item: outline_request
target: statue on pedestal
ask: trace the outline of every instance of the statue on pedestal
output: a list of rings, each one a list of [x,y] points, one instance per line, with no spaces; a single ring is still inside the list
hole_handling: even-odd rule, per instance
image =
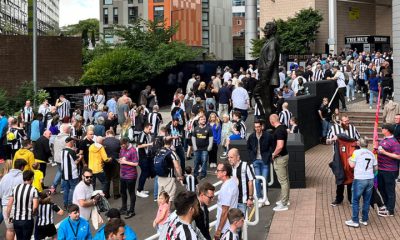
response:
[[[258,108],[260,112],[260,117],[264,120],[268,120],[271,110],[273,103],[274,89],[279,86],[279,45],[278,40],[276,37],[277,27],[275,22],[267,22],[263,30],[266,40],[264,45],[261,50],[259,59],[258,64],[258,68],[259,78],[256,86],[254,90],[254,97]]]

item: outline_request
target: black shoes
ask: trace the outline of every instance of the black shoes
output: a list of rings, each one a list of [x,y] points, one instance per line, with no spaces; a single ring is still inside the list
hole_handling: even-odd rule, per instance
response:
[[[334,200],[331,204],[332,207],[336,207],[336,206],[341,204],[343,202],[340,202],[336,200]]]
[[[134,211],[130,211],[126,214],[125,219],[129,219],[135,216],[136,215]]]

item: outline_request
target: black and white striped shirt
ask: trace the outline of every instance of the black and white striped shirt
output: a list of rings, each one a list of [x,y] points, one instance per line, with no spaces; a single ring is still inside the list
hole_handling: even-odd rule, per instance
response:
[[[192,226],[181,221],[179,217],[174,214],[175,215],[170,214],[173,215],[170,217],[175,217],[170,221],[169,221],[165,227],[167,232],[163,231],[161,232],[160,237],[159,239],[178,240],[194,240],[198,239],[195,231]]]
[[[319,69],[315,69],[314,73],[313,74],[312,80],[314,81],[318,81],[322,80],[324,76],[323,71],[324,70]]]
[[[236,178],[238,181],[239,196],[238,197],[238,203],[246,203],[250,196],[248,195],[249,191],[248,181],[253,181],[255,178],[255,176],[253,168],[247,162],[241,161],[240,161],[238,165],[232,167],[233,173],[232,171],[232,176]]]
[[[184,181],[185,187],[186,185],[186,190],[192,192],[196,192],[196,187],[198,183],[197,179],[192,175],[186,175],[183,181]]]
[[[9,143],[11,145],[11,149],[16,150],[20,149],[22,146],[22,141],[26,136],[24,130],[20,128],[14,128],[12,127],[8,130],[13,133],[15,137],[15,140]]]
[[[49,204],[39,204],[38,211],[38,215],[37,222],[38,226],[44,226],[52,224],[54,224],[54,212],[59,212],[60,210],[60,209],[57,205],[52,203],[47,203]]]
[[[93,107],[94,100],[92,95],[86,95],[83,97],[84,103],[84,110],[87,111],[93,111],[94,109],[94,105]]]
[[[361,62],[360,61],[358,76],[358,78],[364,80],[365,78],[365,71],[367,70],[368,66],[365,64]]]
[[[172,146],[177,147],[182,145],[182,141],[181,138],[182,134],[178,127],[174,127],[172,123],[170,123],[170,124],[166,126],[168,127],[167,130],[168,134],[173,137],[178,136],[180,137],[176,139],[172,139]]]
[[[24,120],[23,118],[24,123],[25,122],[29,122],[33,121],[33,111],[32,107],[27,107],[25,106],[22,110]]]
[[[60,117],[60,119],[62,119],[66,117],[69,117],[70,115],[70,102],[66,99],[57,107],[57,111]]]
[[[238,130],[240,133],[242,139],[246,138],[246,127],[245,123],[241,120],[238,120],[240,121],[233,123],[237,125],[236,126]]]
[[[291,116],[292,118],[292,113],[287,109],[283,109],[279,114],[279,121],[288,128],[289,128],[290,122]]]
[[[16,186],[13,191],[13,196],[14,200],[13,207],[14,216],[14,220],[33,220],[33,201],[34,199],[38,199],[38,193],[35,187],[31,186],[33,185],[23,183]]]
[[[221,240],[239,240],[239,236],[238,234],[233,232],[229,229],[222,235]]]
[[[380,68],[381,64],[384,63],[385,60],[382,58],[374,58],[373,61],[376,67],[379,68]]]
[[[75,160],[77,160],[76,152],[69,148],[66,148],[62,150],[61,155],[61,163],[62,179],[64,180],[68,180],[77,179],[79,176],[77,165],[76,166]]]
[[[148,122],[152,124],[152,126],[151,133],[156,136],[158,135],[159,128],[161,124],[162,120],[162,117],[160,113],[158,112],[153,112],[148,115]]]
[[[178,156],[175,152],[176,151],[171,151],[171,154],[166,158],[170,158],[169,160],[170,162],[169,169],[167,177],[174,178],[175,178],[175,168],[173,162],[176,161],[179,163],[180,163],[180,160]],[[167,149],[164,150],[168,151]]]
[[[353,125],[349,125],[348,129],[344,129],[338,124],[332,125],[328,133],[327,138],[330,139],[339,134],[346,134],[347,136],[356,140],[358,140],[360,139],[360,135],[358,131]]]
[[[143,130],[141,133],[140,131],[138,145],[146,144],[151,142],[151,138],[150,134],[146,134]],[[144,148],[139,148],[139,156],[141,156],[148,155],[150,150],[149,146]]]

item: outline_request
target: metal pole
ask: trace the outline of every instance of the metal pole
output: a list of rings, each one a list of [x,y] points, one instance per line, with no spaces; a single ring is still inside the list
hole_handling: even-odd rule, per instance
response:
[[[247,60],[251,60],[253,59],[250,53],[252,48],[251,41],[252,39],[256,39],[257,37],[257,1],[255,0],[246,0],[245,3],[245,59]]]
[[[33,20],[32,27],[34,29],[32,29],[33,53],[33,67],[32,65],[33,71],[33,83],[34,97],[33,102],[34,100],[34,107],[35,109],[37,102],[36,104],[37,85],[37,0],[33,0],[33,4],[32,9],[33,12],[32,17],[33,15],[32,22]]]
[[[329,0],[328,6],[329,18],[329,37],[328,41],[329,47],[329,53],[334,54],[338,53],[337,52],[337,0]]]

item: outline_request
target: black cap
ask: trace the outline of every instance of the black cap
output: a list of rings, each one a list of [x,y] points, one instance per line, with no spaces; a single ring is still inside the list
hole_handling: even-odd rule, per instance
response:
[[[382,129],[386,129],[387,130],[391,133],[395,132],[394,131],[394,125],[392,124],[383,124],[382,127]]]
[[[67,137],[65,140],[66,143],[69,143],[71,141],[75,140],[75,139],[71,137]]]
[[[119,210],[115,208],[111,208],[105,215],[106,217],[111,218],[120,218],[120,212]]]

